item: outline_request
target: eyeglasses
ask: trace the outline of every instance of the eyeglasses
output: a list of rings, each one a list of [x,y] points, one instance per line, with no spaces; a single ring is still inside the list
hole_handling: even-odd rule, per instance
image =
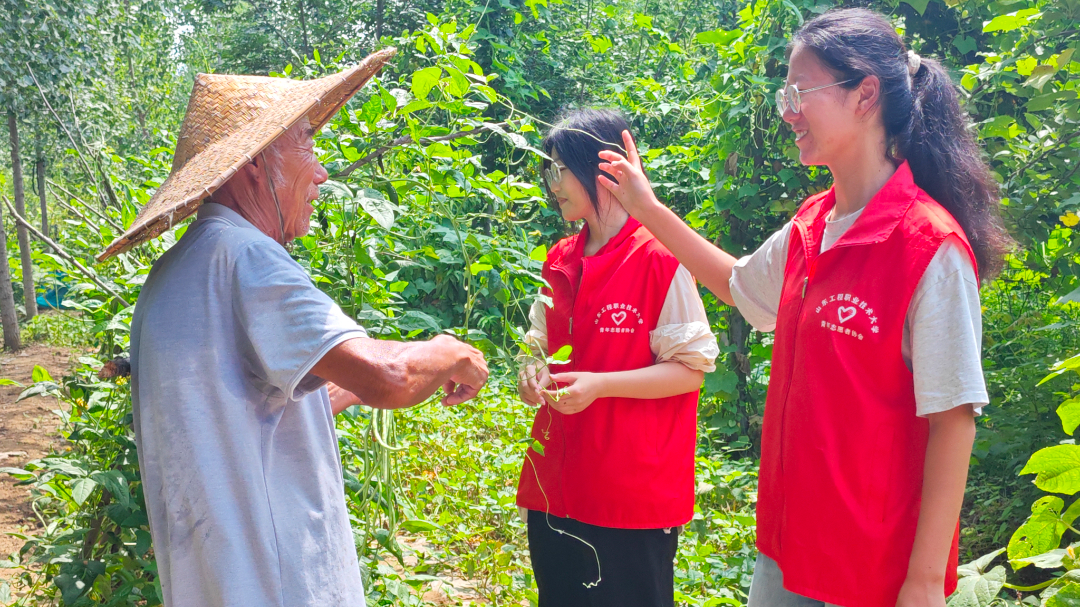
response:
[[[808,93],[856,81],[858,78],[847,80],[800,91],[796,85],[788,85],[777,90],[776,95],[776,105],[778,111],[782,117],[790,107],[792,112],[797,114],[801,112],[801,96]]]
[[[560,183],[562,176],[561,171],[567,167],[556,162],[552,162],[544,171],[544,176],[549,188],[549,189]]]

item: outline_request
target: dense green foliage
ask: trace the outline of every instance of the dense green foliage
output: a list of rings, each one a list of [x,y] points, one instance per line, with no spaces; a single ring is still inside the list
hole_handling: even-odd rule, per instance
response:
[[[27,392],[56,394],[63,402],[68,449],[8,473],[30,486],[43,526],[7,564],[20,570],[13,586],[0,585],[4,604],[153,605],[159,602],[124,379],[98,380],[101,364],[126,352],[131,307],[152,263],[185,229],[181,225],[153,243],[96,267],[91,259],[131,221],[166,175],[191,78],[196,71],[252,72],[306,78],[334,72],[380,46],[397,46],[396,59],[317,135],[317,152],[330,173],[309,234],[292,251],[318,284],[378,336],[419,339],[447,330],[482,347],[500,375],[476,402],[451,410],[429,404],[396,414],[354,408],[339,417],[339,437],[355,536],[372,605],[419,605],[436,578],[457,575],[473,580],[477,593],[497,604],[525,604],[536,595],[513,498],[531,411],[515,400],[509,380],[547,246],[574,229],[560,220],[538,186],[538,137],[563,108],[596,104],[619,107],[630,118],[656,191],[694,227],[735,255],[750,251],[787,220],[802,197],[828,186],[828,172],[798,165],[792,135],[776,114],[771,95],[783,80],[786,37],[805,20],[835,4],[826,0],[715,0],[707,4],[668,0],[460,0],[439,4],[352,0],[145,2],[137,0],[42,0],[31,11],[14,2],[1,29],[0,102],[26,125],[48,160],[54,239],[95,274],[92,278],[42,242],[32,245],[39,292],[61,279],[68,284],[65,315],[42,317],[24,327],[24,335],[59,343],[91,343],[97,348],[61,380],[39,371]],[[1080,272],[1073,230],[1080,222],[1079,136],[1080,0],[878,0],[864,4],[890,15],[915,50],[942,60],[952,69],[1004,192],[1006,220],[1020,247],[1002,278],[983,287],[985,368],[992,401],[981,418],[962,524],[962,562],[993,554],[968,566],[955,605],[986,605],[1006,583],[1014,590],[1053,582],[1061,605],[1068,593],[1074,554],[1060,544],[1078,540],[1073,509],[1039,491],[1076,494],[1076,484],[1047,485],[1047,470],[1074,471],[1067,445],[1051,446],[1076,427],[1075,390],[1060,373],[1040,383],[1054,365],[1080,349]],[[706,376],[701,404],[697,510],[680,543],[677,584],[680,605],[742,605],[753,566],[755,459],[771,351],[770,336],[752,331],[737,312],[705,297],[724,354],[717,371]],[[1013,574],[990,562],[1006,544]],[[9,250],[15,248],[14,225],[5,206]],[[11,276],[18,296],[21,268],[12,255]],[[11,194],[11,175],[0,171],[0,193]],[[1041,473],[1035,486],[1020,471]]]

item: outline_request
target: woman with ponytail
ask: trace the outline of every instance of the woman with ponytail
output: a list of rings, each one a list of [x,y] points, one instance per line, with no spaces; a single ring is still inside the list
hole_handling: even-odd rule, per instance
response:
[[[761,443],[762,452],[757,513],[759,555],[749,598],[750,607],[823,606],[862,607],[941,606],[956,587],[958,523],[975,429],[974,419],[988,399],[982,374],[979,284],[998,273],[1011,242],[998,216],[999,195],[948,74],[938,62],[911,52],[886,19],[866,9],[832,10],[806,23],[789,42],[787,83],[777,94],[777,108],[793,131],[802,164],[827,166],[835,182],[831,188],[806,200],[792,220],[750,255],[738,260],[695,233],[654,196],[628,132],[623,134],[627,157],[605,150],[600,182],[705,285],[761,331],[776,331]]]

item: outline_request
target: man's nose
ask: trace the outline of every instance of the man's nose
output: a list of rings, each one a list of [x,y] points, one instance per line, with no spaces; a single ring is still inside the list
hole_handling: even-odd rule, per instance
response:
[[[314,176],[313,181],[315,185],[319,185],[327,181],[329,176],[327,170],[320,164],[322,163],[317,163],[317,167]]]

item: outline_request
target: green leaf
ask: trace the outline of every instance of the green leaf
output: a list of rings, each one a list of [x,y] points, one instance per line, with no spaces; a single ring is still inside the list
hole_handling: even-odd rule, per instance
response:
[[[411,89],[414,96],[419,100],[425,100],[433,87],[437,85],[442,75],[442,68],[434,66],[432,67],[424,68],[413,73],[411,85]]]
[[[988,607],[993,602],[1004,585],[1006,577],[1005,568],[1001,565],[994,567],[990,572],[964,577],[959,579],[956,591],[950,598],[947,604],[948,607]]]
[[[400,330],[408,331],[423,330],[429,330],[433,332],[440,332],[442,328],[438,320],[432,316],[424,312],[417,310],[408,310],[401,317],[393,319],[393,324]]]
[[[920,15],[924,15],[927,5],[929,4],[929,0],[902,0],[902,2],[908,4],[914,8]]]
[[[1035,485],[1045,491],[1072,495],[1080,490],[1080,446],[1067,444],[1048,447],[1040,450],[1033,454],[1019,474],[1036,474]]]
[[[490,264],[475,262],[470,265],[469,270],[472,275],[477,275],[481,272],[491,270],[493,266]]]
[[[541,262],[545,262],[547,259],[547,247],[544,245],[539,245],[532,250],[529,255],[529,258],[535,261]]]
[[[72,496],[74,500],[81,507],[97,485],[96,481],[90,478],[79,478],[74,481],[72,488]]]
[[[143,529],[139,529],[135,531],[136,541],[135,551],[137,555],[142,556],[150,549],[152,542],[150,533]]]
[[[1037,19],[1042,16],[1038,9],[1026,9],[1005,15],[1000,15],[984,24],[983,33],[994,32],[1006,32],[1015,30],[1027,25],[1032,21]]]
[[[446,84],[446,90],[452,97],[461,97],[468,93],[470,85],[469,81],[461,71],[452,67],[447,67],[446,70],[450,77],[444,80]]]
[[[1056,584],[1043,595],[1045,607],[1080,607],[1080,583],[1070,580],[1061,585]]]
[[[11,379],[4,378],[0,380],[0,385],[12,385],[20,387],[24,387],[24,384]]]
[[[952,44],[961,54],[966,55],[973,51],[977,50],[978,46],[976,39],[969,36],[956,36],[953,41]]]
[[[1072,435],[1077,427],[1080,426],[1080,397],[1075,397],[1062,402],[1057,409],[1057,414],[1061,419],[1064,432],[1069,435]]]
[[[1063,535],[1080,513],[1080,501],[1075,502],[1063,515],[1064,500],[1055,496],[1043,496],[1032,505],[1032,515],[1015,531],[1008,544],[1008,555],[1014,569],[1018,569],[1031,563],[1021,562],[1021,559],[1037,556],[1058,548]]]
[[[32,379],[35,383],[39,382],[48,381],[54,381],[48,371],[44,368],[38,365],[35,365],[32,372]]]
[[[572,346],[568,345],[565,345],[560,348],[553,354],[551,358],[556,361],[562,362],[564,363],[568,361],[572,351]]]
[[[97,472],[91,475],[91,478],[103,486],[112,496],[114,500],[124,508],[128,508],[131,500],[128,484],[126,479],[120,471],[116,470],[111,470],[103,472]]]
[[[1066,554],[1066,549],[1060,548],[1045,553],[1011,561],[1015,570],[1031,564],[1042,569],[1057,569],[1063,567],[1063,559]]]
[[[1040,386],[1050,380],[1070,370],[1080,374],[1080,353],[1069,358],[1054,365],[1051,369],[1052,372],[1045,377],[1036,385]],[[1080,286],[1077,289],[1057,301],[1058,306],[1066,301],[1080,301]]]
[[[972,562],[960,566],[957,571],[959,578],[957,589],[948,602],[948,607],[988,607],[996,597],[1005,583],[1005,568],[999,564],[987,573],[986,569],[995,558],[1006,549],[999,549]]]
[[[389,230],[395,222],[394,207],[383,195],[380,191],[370,188],[365,188],[359,194],[357,200],[361,207],[383,228]]]
[[[736,30],[725,31],[721,29],[702,32],[695,35],[694,40],[696,44],[706,45],[710,44],[719,45],[725,45],[729,43],[742,35],[742,31]]]
[[[538,441],[532,440],[531,448],[541,456],[545,456],[544,446]]]
[[[422,520],[410,519],[401,522],[399,526],[402,529],[411,533],[417,533],[427,531],[440,530],[444,528],[432,522]]]
[[[722,367],[717,367],[714,371],[706,374],[704,379],[703,386],[707,395],[719,394],[730,395],[736,393],[738,382],[738,375],[729,369]]]

